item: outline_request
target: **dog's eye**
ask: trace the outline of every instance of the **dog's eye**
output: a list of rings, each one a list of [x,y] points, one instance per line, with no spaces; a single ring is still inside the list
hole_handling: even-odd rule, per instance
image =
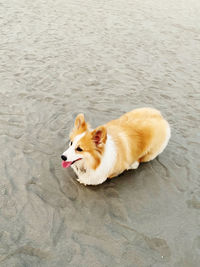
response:
[[[83,149],[79,147],[77,147],[76,150],[80,152],[84,150]]]
[[[73,142],[71,140],[69,143],[69,146],[72,146]]]

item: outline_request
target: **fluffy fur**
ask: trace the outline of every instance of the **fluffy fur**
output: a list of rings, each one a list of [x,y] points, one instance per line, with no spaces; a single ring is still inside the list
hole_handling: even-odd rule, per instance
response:
[[[157,155],[161,153],[167,145],[170,137],[170,128],[168,123],[162,116],[158,110],[150,108],[143,108],[139,109],[136,109],[123,115],[119,118],[111,121],[104,125],[100,126],[93,130],[91,130],[86,122],[83,114],[80,114],[76,117],[74,127],[70,135],[70,147],[65,151],[61,157],[64,159],[63,163],[63,167],[72,167],[78,176],[78,181],[86,185],[95,185],[103,183],[108,178],[112,178],[117,176],[125,170],[138,168],[139,164],[142,162],[147,162],[154,159]]]

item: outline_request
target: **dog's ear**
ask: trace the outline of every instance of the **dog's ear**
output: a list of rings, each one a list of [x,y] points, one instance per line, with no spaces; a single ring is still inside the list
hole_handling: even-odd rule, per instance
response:
[[[105,127],[104,126],[100,126],[96,128],[96,129],[92,131],[91,136],[92,134],[92,139],[97,146],[103,144],[105,144],[107,139],[107,131]]]
[[[74,127],[76,130],[77,130],[82,129],[80,130],[86,131],[87,129],[87,123],[85,121],[84,114],[80,113],[81,114],[78,114],[75,120]]]

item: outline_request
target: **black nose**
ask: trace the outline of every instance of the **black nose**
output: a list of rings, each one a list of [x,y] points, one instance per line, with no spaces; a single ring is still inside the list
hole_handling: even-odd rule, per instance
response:
[[[63,155],[61,155],[61,159],[64,161],[68,160],[67,159],[67,157]]]

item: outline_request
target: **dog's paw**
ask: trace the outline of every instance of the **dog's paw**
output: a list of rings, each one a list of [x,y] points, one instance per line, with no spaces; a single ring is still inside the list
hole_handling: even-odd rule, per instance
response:
[[[136,161],[128,168],[131,169],[137,169],[139,165],[139,163],[140,162]]]
[[[79,183],[84,185],[87,186],[87,184],[83,182],[79,179],[76,180],[79,182]]]

